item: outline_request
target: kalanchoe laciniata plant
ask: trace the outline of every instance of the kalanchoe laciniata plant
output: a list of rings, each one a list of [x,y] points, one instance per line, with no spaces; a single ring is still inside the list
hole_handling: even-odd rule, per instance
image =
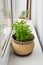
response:
[[[26,21],[25,23],[22,19],[22,21],[14,23],[12,26],[14,31],[14,35],[16,36],[16,40],[18,41],[27,42],[25,41],[30,41],[34,39],[34,34],[33,36],[31,29],[30,31],[30,26],[26,25]]]
[[[27,18],[27,14],[29,18],[30,12],[29,10],[23,10],[20,15],[22,17],[23,17]]]

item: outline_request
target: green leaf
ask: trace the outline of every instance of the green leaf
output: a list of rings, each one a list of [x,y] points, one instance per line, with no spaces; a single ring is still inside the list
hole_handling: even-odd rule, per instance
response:
[[[33,36],[31,29],[30,31],[30,26],[26,25],[26,21],[25,23],[22,19],[22,21],[14,23],[12,26],[14,31],[16,32],[14,33],[16,37],[16,40],[21,41],[25,41],[23,42],[28,41],[29,41],[33,39],[34,39],[34,34]]]

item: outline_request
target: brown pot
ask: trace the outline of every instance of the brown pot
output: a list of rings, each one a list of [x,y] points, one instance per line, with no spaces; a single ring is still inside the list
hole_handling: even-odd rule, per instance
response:
[[[22,21],[22,20],[26,22],[27,22],[27,18],[25,17],[18,17],[17,20],[18,18],[18,22]]]
[[[11,45],[13,49],[13,50],[16,54],[24,56],[22,55],[26,55],[29,54],[33,51],[34,45],[34,41],[33,40],[26,42],[22,42],[16,41],[16,40],[12,38],[12,42]]]

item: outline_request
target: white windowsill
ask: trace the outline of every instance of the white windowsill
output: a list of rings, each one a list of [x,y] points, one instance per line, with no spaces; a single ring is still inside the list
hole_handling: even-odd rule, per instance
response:
[[[10,44],[12,36],[12,32],[11,29],[7,29],[9,30],[6,30],[6,35],[7,39],[6,37],[7,40],[2,51],[2,63],[3,65],[7,65],[10,53]]]
[[[33,27],[31,27],[35,36],[34,43],[35,44],[33,52],[31,55],[24,57],[20,57],[16,55],[12,52],[11,52],[9,60],[8,65],[43,65],[43,54],[40,46],[39,41],[36,34],[35,30],[32,23],[30,22],[32,21],[28,21],[27,24],[31,25]]]

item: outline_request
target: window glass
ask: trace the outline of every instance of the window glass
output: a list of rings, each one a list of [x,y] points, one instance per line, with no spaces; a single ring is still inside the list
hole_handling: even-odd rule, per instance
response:
[[[10,1],[12,0],[1,0],[0,5],[1,5],[0,10],[0,16],[1,14],[0,19],[0,38],[1,46],[4,48],[3,46],[5,45],[5,41],[7,41],[7,39],[8,39],[11,32],[11,23],[12,25],[11,16],[11,2]]]

